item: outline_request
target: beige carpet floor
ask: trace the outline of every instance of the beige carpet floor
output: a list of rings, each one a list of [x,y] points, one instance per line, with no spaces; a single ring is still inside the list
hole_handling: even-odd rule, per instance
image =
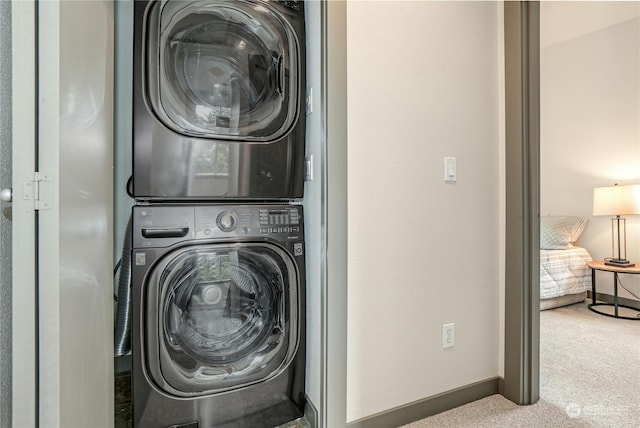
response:
[[[640,428],[640,322],[612,318],[596,314],[588,310],[586,302],[565,307],[541,312],[540,319],[541,328],[540,389],[541,398],[535,405],[519,406],[499,395],[494,395],[460,407],[404,426],[405,428],[448,427],[595,427]]]

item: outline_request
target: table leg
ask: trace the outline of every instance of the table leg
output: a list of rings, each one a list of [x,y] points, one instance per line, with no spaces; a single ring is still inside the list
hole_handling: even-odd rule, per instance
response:
[[[596,269],[592,269],[592,304],[595,304],[596,302]]]
[[[618,316],[618,273],[614,271],[614,299],[615,315],[616,319]]]

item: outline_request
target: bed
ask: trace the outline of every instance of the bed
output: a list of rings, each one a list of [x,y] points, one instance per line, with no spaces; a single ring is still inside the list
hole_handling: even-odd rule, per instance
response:
[[[587,220],[581,217],[567,216],[541,216],[540,228],[540,309],[544,310],[584,301],[586,297],[586,291],[591,288],[591,270],[586,264],[593,259],[586,249],[575,244],[585,228]]]

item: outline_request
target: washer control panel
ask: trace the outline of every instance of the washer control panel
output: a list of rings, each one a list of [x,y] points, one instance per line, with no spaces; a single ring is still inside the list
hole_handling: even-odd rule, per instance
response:
[[[192,205],[143,205],[135,206],[133,210],[133,234],[134,246],[138,248],[149,247],[163,247],[187,240],[198,239],[269,238],[280,241],[302,241],[304,232],[302,207],[298,205],[229,205],[196,204]]]
[[[265,208],[260,210],[260,234],[281,233],[296,233],[300,232],[300,215],[297,209],[293,208]]]
[[[239,205],[235,206],[215,205],[193,205],[194,213],[195,239],[212,238],[245,237],[267,237],[283,241],[301,240],[303,235],[303,228],[302,207],[294,205]]]

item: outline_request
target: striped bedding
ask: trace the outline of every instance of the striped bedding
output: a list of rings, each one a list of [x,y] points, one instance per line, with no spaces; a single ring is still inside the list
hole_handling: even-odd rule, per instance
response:
[[[554,298],[562,295],[582,293],[591,287],[591,270],[586,263],[593,260],[587,250],[581,247],[574,246],[564,250],[540,250],[540,299]]]

